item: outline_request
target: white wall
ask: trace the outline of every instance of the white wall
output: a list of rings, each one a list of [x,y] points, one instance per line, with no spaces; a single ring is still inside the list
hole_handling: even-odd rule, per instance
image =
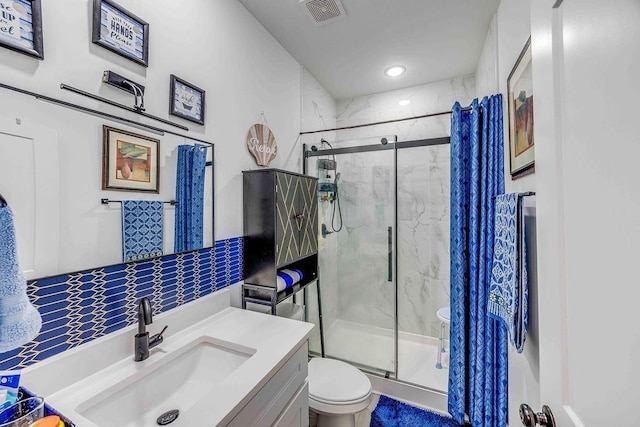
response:
[[[476,80],[477,94],[479,98],[497,93],[503,94],[504,127],[504,150],[505,158],[504,171],[506,192],[535,191],[535,174],[530,174],[515,180],[511,179],[509,168],[509,138],[507,92],[507,79],[530,34],[530,1],[512,0],[502,0],[498,10],[491,23],[476,72]],[[536,207],[535,198],[527,197],[525,203],[526,232],[528,237],[527,247],[529,264],[529,328],[524,350],[522,354],[518,354],[513,346],[509,346],[509,418],[512,426],[519,423],[518,407],[520,403],[527,403],[533,408],[540,408],[539,381],[538,314],[537,292],[538,288],[536,252]]]
[[[0,47],[0,82],[138,120],[136,115],[100,104],[59,89],[60,82],[130,105],[134,104],[132,95],[101,83],[102,71],[112,70],[146,86],[145,104],[149,113],[184,124],[192,130],[188,134],[216,143],[215,186],[215,239],[221,239],[242,235],[242,170],[257,167],[246,149],[245,138],[249,127],[260,120],[262,111],[278,141],[279,153],[271,167],[298,169],[300,154],[296,144],[300,127],[301,70],[299,65],[237,0],[198,1],[138,0],[119,0],[120,4],[150,23],[150,42],[149,67],[145,68],[91,43],[92,0],[61,0],[54,2],[43,2],[45,60],[41,61]],[[60,272],[121,262],[119,208],[105,208],[99,205],[99,198],[150,198],[166,200],[174,195],[173,174],[161,183],[161,194],[151,196],[138,194],[101,191],[102,124],[106,124],[144,134],[149,133],[56,106],[1,89],[0,115],[55,129],[60,139],[61,219]],[[168,115],[169,74],[174,74],[206,90],[206,125],[202,126]],[[173,169],[175,162],[174,146],[185,142],[181,138],[165,136],[161,138],[162,167]],[[166,126],[146,119],[139,120],[153,125]],[[5,182],[0,187],[12,185]]]

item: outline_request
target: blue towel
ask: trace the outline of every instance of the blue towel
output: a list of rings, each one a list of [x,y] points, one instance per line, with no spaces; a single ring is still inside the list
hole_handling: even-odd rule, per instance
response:
[[[301,281],[303,277],[303,275],[301,271],[297,269],[284,269],[277,272],[277,291],[281,291],[290,287]]]
[[[509,332],[510,339],[519,353],[523,351],[526,334],[528,315],[528,282],[526,264],[526,252],[524,218],[522,206],[523,200],[516,192],[497,196],[495,200],[495,236],[493,264],[489,293],[488,310],[490,316],[503,321],[506,325]]]
[[[26,293],[27,284],[19,264],[18,259],[13,214],[9,206],[0,207],[0,353],[15,349],[32,340],[40,330],[42,322],[40,314],[31,304]]]
[[[163,201],[157,201],[125,200],[122,204],[123,259],[124,262],[128,262],[142,260],[163,255]]]

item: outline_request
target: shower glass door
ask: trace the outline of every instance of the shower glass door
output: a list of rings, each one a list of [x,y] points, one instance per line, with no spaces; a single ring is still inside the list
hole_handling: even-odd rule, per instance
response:
[[[308,158],[307,170],[310,175],[320,174],[319,178],[334,182],[337,175],[337,198],[331,202],[331,194],[319,193],[319,226],[329,232],[323,237],[320,232],[319,245],[320,282],[326,356],[346,361],[366,370],[395,378],[396,356],[396,309],[394,235],[396,197],[395,190],[395,152],[392,144],[382,145],[379,138],[366,141],[335,144],[331,150],[326,145],[317,151],[321,156]],[[316,167],[318,159],[336,160],[336,170],[327,172]]]

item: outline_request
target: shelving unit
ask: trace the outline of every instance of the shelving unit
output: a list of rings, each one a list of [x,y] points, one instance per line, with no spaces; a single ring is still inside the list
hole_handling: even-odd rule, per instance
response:
[[[312,177],[277,169],[262,169],[243,172],[243,213],[244,239],[244,284],[242,288],[242,307],[246,308],[248,302],[272,307],[270,312],[275,315],[277,304],[302,290],[317,280],[318,251],[317,253],[318,206],[317,202],[318,180]],[[298,269],[304,274],[301,282],[285,290],[277,292],[277,271],[285,268]]]

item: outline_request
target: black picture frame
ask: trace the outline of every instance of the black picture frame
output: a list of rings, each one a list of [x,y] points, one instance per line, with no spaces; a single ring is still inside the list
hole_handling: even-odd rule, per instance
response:
[[[172,74],[170,74],[170,97],[169,114],[203,125],[205,124],[205,91],[202,89]],[[185,103],[184,101],[186,96],[194,97],[193,102]]]
[[[9,9],[3,9],[0,13],[0,26],[6,29],[0,33],[0,46],[43,60],[44,58],[44,50],[42,24],[42,17],[41,0],[20,0],[14,2],[14,6]],[[16,4],[25,10],[19,10],[15,8]],[[27,20],[26,25],[19,22]],[[20,17],[24,17],[21,21]],[[31,22],[27,21],[31,18]]]
[[[159,193],[160,179],[160,140],[144,135],[103,125],[102,190]],[[129,151],[125,152],[125,146]]]
[[[93,21],[92,42],[136,63],[148,68],[149,56],[149,24],[136,15],[111,0],[94,0],[93,11]],[[106,16],[106,20],[111,20],[113,31],[109,32],[108,23],[105,23],[103,31],[102,20],[103,12]]]

